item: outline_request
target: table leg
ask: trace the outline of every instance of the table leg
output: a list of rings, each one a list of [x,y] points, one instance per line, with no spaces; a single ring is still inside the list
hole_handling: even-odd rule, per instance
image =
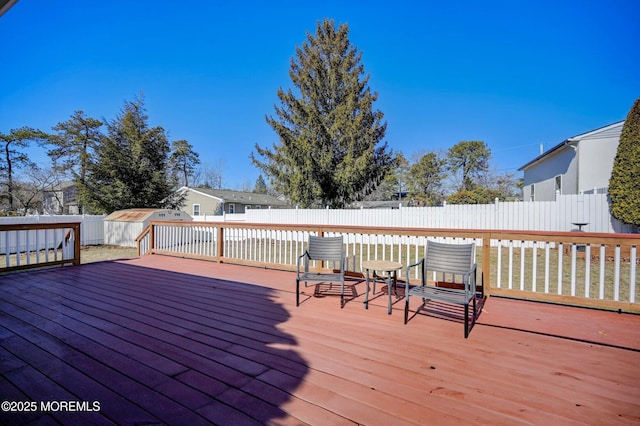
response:
[[[392,283],[392,275],[389,271],[387,278],[388,290],[388,314],[390,315],[392,311],[392,302],[391,291]]]
[[[393,271],[393,281],[394,293],[396,297],[398,296],[397,291],[397,270],[395,271]]]

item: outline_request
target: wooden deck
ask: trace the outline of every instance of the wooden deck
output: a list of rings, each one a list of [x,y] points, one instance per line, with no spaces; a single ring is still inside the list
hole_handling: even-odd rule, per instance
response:
[[[468,339],[463,339],[462,310],[421,311],[404,326],[402,315],[404,299],[397,299],[392,315],[387,315],[386,299],[379,289],[367,311],[363,306],[365,283],[350,282],[357,295],[348,299],[345,309],[340,309],[338,296],[314,297],[314,287],[308,287],[299,308],[295,308],[294,273],[151,255],[138,258],[0,276],[0,401],[29,402],[33,412],[0,412],[0,424],[131,424],[312,425],[539,424],[640,424],[640,316],[494,298],[488,299]],[[64,407],[64,401],[80,401],[80,405]]]

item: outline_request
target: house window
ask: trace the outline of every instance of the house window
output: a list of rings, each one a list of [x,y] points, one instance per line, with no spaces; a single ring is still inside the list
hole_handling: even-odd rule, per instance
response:
[[[229,213],[231,214],[235,213],[235,205],[234,203],[230,203],[229,206]]]
[[[532,184],[530,188],[530,201],[535,201],[535,185]]]
[[[200,216],[200,204],[193,204],[193,216]]]
[[[559,175],[555,177],[555,192],[561,194],[562,192],[562,180],[561,175]]]

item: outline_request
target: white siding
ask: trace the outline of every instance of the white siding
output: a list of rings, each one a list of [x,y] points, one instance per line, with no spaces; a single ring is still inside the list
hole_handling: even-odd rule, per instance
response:
[[[612,138],[607,138],[587,139],[580,142],[579,149],[579,183],[578,192],[600,187],[606,187],[608,186],[619,141],[619,135]]]
[[[575,159],[576,155],[575,151],[569,147],[562,147],[552,154],[544,161],[532,165],[525,171],[524,178],[523,199],[530,200],[530,185],[535,183],[535,201],[554,201],[556,196],[555,183],[555,176],[562,175],[563,194],[575,194],[577,189],[577,171]]]
[[[137,247],[136,239],[142,232],[146,226],[147,223],[141,222],[128,222],[106,221],[104,229],[104,243],[107,245],[112,245],[130,247]]]

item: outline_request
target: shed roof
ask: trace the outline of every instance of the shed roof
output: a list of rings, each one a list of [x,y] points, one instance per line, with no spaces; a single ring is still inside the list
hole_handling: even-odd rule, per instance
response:
[[[140,222],[144,221],[150,217],[156,212],[166,211],[166,209],[148,208],[133,208],[129,209],[116,211],[107,216],[104,220],[107,221],[135,222]]]

